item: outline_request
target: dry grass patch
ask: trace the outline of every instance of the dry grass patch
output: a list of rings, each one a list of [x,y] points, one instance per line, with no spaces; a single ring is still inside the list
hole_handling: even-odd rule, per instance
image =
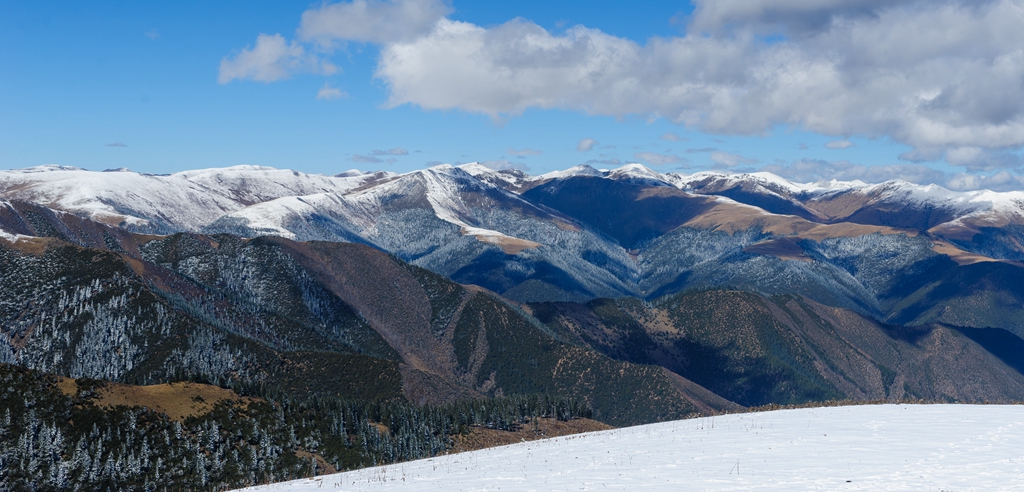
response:
[[[1019,266],[1024,266],[1021,262],[1008,260],[997,259],[978,254],[965,251],[945,241],[934,241],[932,249],[935,252],[947,256],[959,265],[968,265],[985,262],[998,262],[1011,264]]]
[[[533,422],[522,425],[517,431],[506,431],[476,427],[468,434],[455,437],[451,452],[461,452],[477,450],[523,442],[595,431],[608,430],[614,427],[598,421],[584,418],[565,421],[549,418],[537,418],[535,426]]]
[[[245,405],[257,399],[249,397],[242,397],[230,390],[207,384],[183,382],[141,386],[107,382],[95,390],[96,397],[91,402],[100,407],[111,408],[121,405],[129,407],[144,407],[159,413],[165,413],[171,420],[182,421],[188,418],[207,414],[219,403],[224,401],[235,402],[239,405]],[[64,394],[75,395],[79,389],[75,379],[61,377],[56,384]]]

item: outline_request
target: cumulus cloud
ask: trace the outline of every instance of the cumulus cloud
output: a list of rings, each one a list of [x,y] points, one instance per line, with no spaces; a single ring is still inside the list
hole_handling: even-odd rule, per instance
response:
[[[319,90],[317,94],[317,100],[334,100],[348,97],[347,93],[337,88],[331,87],[328,82],[324,84]]]
[[[430,33],[438,21],[453,10],[447,2],[439,0],[355,0],[332,4],[322,4],[303,13],[298,31],[299,38],[305,41],[312,41],[324,46],[330,46],[339,41],[352,41],[382,44],[408,41]]]
[[[932,2],[833,1],[781,2],[701,2],[693,23],[714,33],[706,36],[698,30],[681,37],[653,38],[642,44],[577,25],[557,34],[520,18],[489,28],[442,18],[430,33],[408,41],[384,44],[376,73],[390,88],[389,106],[412,104],[428,109],[458,109],[495,116],[518,114],[529,108],[562,108],[603,115],[663,117],[704,131],[728,134],[760,134],[781,123],[828,135],[886,136],[910,145],[948,147],[975,146],[991,148],[1024,145],[1024,51],[1016,48],[1024,44],[1024,10],[1011,0],[968,5],[952,0]],[[802,28],[766,43],[764,13],[777,22]]]
[[[387,155],[396,156],[404,156],[410,153],[404,148],[397,147],[387,150],[373,150],[370,154],[381,156]]]
[[[526,148],[518,150],[510,147],[505,152],[510,155],[521,156],[535,156],[540,155],[544,152],[530,148]]]
[[[153,28],[146,32],[145,36],[151,40],[156,40],[160,37],[160,33],[157,29]]]
[[[297,37],[323,53],[336,44],[351,41],[381,45],[375,75],[389,91],[386,108],[409,104],[430,110],[461,110],[501,119],[534,108],[559,108],[597,115],[661,118],[708,133],[761,135],[780,125],[840,138],[849,136],[884,137],[914,148],[900,158],[923,163],[931,156],[949,157],[970,172],[1013,168],[1013,154],[1004,152],[1024,146],[1024,83],[1024,7],[1019,0],[695,0],[695,13],[684,19],[686,35],[654,38],[640,43],[579,25],[553,32],[522,18],[487,27],[446,18],[453,9],[443,0],[356,0],[316,6],[304,12]],[[223,84],[238,77],[271,82],[301,71],[328,71],[301,44],[262,34],[256,45],[222,61],[220,79]],[[576,147],[583,152],[597,145],[586,138]],[[971,149],[984,149],[984,158],[971,158]]]
[[[660,138],[661,140],[677,142],[680,141],[684,141],[689,140],[684,137],[680,137],[677,133],[664,133]]]
[[[845,149],[855,146],[851,141],[844,139],[840,140],[836,140],[828,142],[825,145],[826,148],[836,150],[841,149]]]
[[[1004,170],[989,176],[963,173],[958,173],[953,175],[948,178],[944,186],[950,189],[957,190],[971,190],[986,189],[998,191],[1020,190],[1024,187],[1024,180],[1021,176],[1012,174]]]
[[[917,2],[917,0],[807,0],[789,1],[767,0],[694,0],[695,10],[690,28],[705,32],[717,32],[732,27],[741,26],[753,28],[762,33],[776,32],[805,33],[819,31],[828,27],[835,20],[847,18],[869,17],[882,8]]]
[[[1017,168],[1024,166],[1024,159],[1018,154],[1002,151],[995,151],[974,147],[962,147],[948,150],[945,154],[945,161],[954,166],[964,166],[968,172],[986,172],[1000,169]]]
[[[304,47],[294,41],[288,41],[279,34],[270,35],[260,34],[254,47],[244,49],[230,57],[222,58],[219,69],[218,82],[223,85],[236,79],[247,79],[265,82],[271,82],[287,78],[297,72],[308,72],[328,74],[336,73],[337,69],[329,62],[321,61],[314,55],[307,53]]]
[[[715,163],[715,168],[733,168],[742,165],[756,164],[757,160],[744,157],[740,155],[722,151],[712,151],[710,155],[711,160]]]
[[[707,147],[703,148],[690,148],[685,151],[688,153],[709,153],[718,150],[717,148]]]
[[[675,164],[683,162],[683,159],[674,155],[669,155],[650,152],[637,152],[632,156],[637,159],[652,165],[664,165]]]
[[[576,147],[576,151],[584,152],[588,151],[594,148],[598,143],[595,139],[587,138],[579,141]]]

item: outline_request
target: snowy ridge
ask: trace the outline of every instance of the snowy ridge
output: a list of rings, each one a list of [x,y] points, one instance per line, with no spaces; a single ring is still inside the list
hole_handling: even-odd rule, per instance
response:
[[[748,192],[804,207],[812,202],[856,195],[866,204],[877,203],[937,208],[950,212],[954,221],[977,219],[986,223],[1024,222],[1024,192],[952,191],[936,185],[917,185],[900,180],[870,185],[859,181],[833,181],[798,184],[767,172],[736,174],[710,172],[662,174],[637,163],[602,172],[586,164],[533,177],[515,170],[495,170],[474,162],[456,167],[443,165],[403,174],[385,172],[367,173],[351,170],[332,177],[257,166],[244,166],[186,171],[168,175],[150,175],[120,169],[115,172],[95,172],[72,167],[52,165],[0,172],[0,199],[31,202],[141,231],[162,233],[202,230],[220,218],[243,217],[268,234],[296,237],[286,224],[288,219],[326,202],[342,205],[339,213],[364,227],[371,228],[383,199],[409,193],[417,184],[426,190],[426,198],[437,217],[460,227],[476,227],[459,197],[462,192],[496,187],[517,193],[549,181],[584,176],[632,180],[651,186],[668,185],[693,193],[714,195],[737,186]]]
[[[581,164],[562,171],[556,171],[543,174],[536,177],[536,180],[544,180],[561,179],[576,176],[603,176],[604,173],[586,164]]]
[[[392,177],[385,182],[360,190],[347,193],[325,193],[296,197],[284,197],[251,206],[226,215],[219,221],[243,224],[253,232],[295,238],[299,236],[291,229],[309,217],[329,217],[345,227],[355,226],[356,232],[368,236],[375,236],[375,226],[386,208],[396,206],[405,208],[428,207],[435,217],[458,227],[464,235],[483,237],[507,237],[503,233],[479,227],[472,218],[473,212],[463,197],[466,193],[503,192],[498,188],[476,179],[463,168],[440,164],[430,168]],[[511,199],[522,200],[513,194]]]
[[[859,406],[783,410],[692,419],[562,437],[361,470],[245,489],[250,491],[389,490],[443,491],[480,490],[637,490],[664,491],[693,490],[895,490],[918,491],[965,490],[1024,490],[1024,449],[1018,445],[1024,438],[1024,405],[867,405]]]
[[[997,192],[986,190],[963,192],[952,191],[937,185],[920,185],[899,180],[896,180],[864,187],[861,192],[877,200],[885,200],[914,205],[922,205],[953,208],[959,214],[965,215],[988,211],[999,213],[1021,214],[1024,209],[1024,192],[1019,191],[1005,192]]]
[[[41,166],[34,168],[0,172],[0,196],[8,200],[22,200],[85,216],[99,221],[145,229],[168,231],[179,230],[198,230],[226,214],[253,204],[285,196],[297,196],[330,191],[341,192],[356,188],[375,177],[371,175],[338,178],[256,166],[246,166],[188,171],[169,175],[149,175],[129,171],[111,172],[93,172],[80,169],[54,166]]]
[[[512,188],[520,187],[525,183],[536,179],[518,170],[495,170],[474,162],[457,166],[460,169],[471,175],[475,178],[494,183],[496,181]]]
[[[718,187],[725,188],[738,185],[747,184],[760,187],[777,195],[781,192],[791,195],[809,194],[813,195],[822,193],[855,190],[867,187],[866,183],[859,181],[841,181],[835,180],[810,183],[796,183],[769,172],[764,172],[733,174],[711,171],[688,174],[671,173],[666,176],[672,184],[682,189],[693,189],[696,184],[703,182],[715,182]]]

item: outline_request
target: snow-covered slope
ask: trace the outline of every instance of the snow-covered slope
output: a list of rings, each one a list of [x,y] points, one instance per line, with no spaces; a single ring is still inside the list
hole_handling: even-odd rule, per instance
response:
[[[557,438],[246,489],[251,491],[390,490],[443,491],[498,490],[634,490],[669,491],[794,490],[1019,491],[1024,487],[1024,406],[928,405],[884,405],[801,409],[721,416],[656,424]]]
[[[255,166],[238,166],[226,168],[188,171],[167,175],[142,174],[124,170],[93,172],[75,168],[55,166],[41,166],[27,169],[0,171],[0,194],[4,199],[30,202],[88,217],[92,219],[148,232],[169,232],[200,229],[222,216],[250,205],[281,197],[306,195],[325,192],[344,192],[385,176],[378,174],[364,174],[346,177],[335,177]]]
[[[255,230],[290,237],[309,238],[288,229],[291,225],[307,216],[328,217],[353,225],[362,234],[375,235],[374,229],[384,214],[390,211],[417,209],[427,211],[436,218],[460,228],[464,234],[493,236],[501,234],[480,227],[476,209],[492,207],[527,210],[527,215],[551,217],[549,213],[538,210],[531,204],[488,183],[477,179],[465,170],[480,171],[470,166],[456,167],[441,165],[397,176],[375,186],[355,191],[341,190],[337,192],[285,197],[263,202],[226,215],[225,218],[246,222]]]
[[[572,299],[587,299],[597,296],[620,296],[631,292],[614,274],[585,260],[585,252],[594,251],[618,265],[631,263],[625,252],[556,212],[536,205],[485,177],[491,174],[502,174],[480,166],[454,166],[440,165],[394,177],[384,182],[343,194],[333,193],[281,198],[258,204],[225,215],[209,226],[206,232],[227,232],[247,236],[270,234],[304,240],[357,241],[374,245],[409,261],[461,282],[480,284],[503,293],[523,283],[536,271],[555,272],[564,287],[571,284]],[[532,300],[529,292],[520,297]]]

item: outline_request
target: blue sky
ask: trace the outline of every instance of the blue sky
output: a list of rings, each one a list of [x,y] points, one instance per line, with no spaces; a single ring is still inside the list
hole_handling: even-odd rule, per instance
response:
[[[906,179],[958,188],[1020,188],[1022,108],[980,96],[986,89],[1012,87],[1024,62],[1013,56],[1016,39],[991,39],[987,44],[948,36],[946,52],[923,52],[894,39],[879,52],[857,34],[893,32],[909,18],[929,21],[924,31],[941,31],[942,7],[963,17],[958,1],[925,8],[913,2],[773,2],[769,0],[703,2],[506,2],[418,0],[357,0],[356,4],[271,1],[225,2],[5,2],[0,8],[0,164],[11,169],[52,163],[98,170],[122,167],[162,174],[195,168],[253,164],[330,174],[350,169],[406,171],[437,163],[487,162],[494,167],[515,167],[536,174],[587,162],[599,168],[640,161],[659,171],[769,170],[794,179]],[[1003,18],[1021,2],[995,2],[962,23],[989,32],[1003,33],[993,19]],[[268,59],[259,35],[278,36],[290,54]],[[444,41],[463,46],[482,39],[476,58],[459,58]],[[864,61],[865,54],[901,51],[902,59]],[[397,8],[436,12],[422,17],[396,15]],[[441,26],[470,37],[450,41]],[[318,35],[306,24],[322,16]],[[905,108],[899,104],[915,97],[928,98]],[[1023,88],[1001,97],[1021,99]],[[969,69],[986,63],[992,73]],[[384,28],[362,31],[360,23]],[[450,73],[466,73],[452,84]],[[897,70],[897,79],[880,82]],[[406,52],[410,59],[388,58]]]

